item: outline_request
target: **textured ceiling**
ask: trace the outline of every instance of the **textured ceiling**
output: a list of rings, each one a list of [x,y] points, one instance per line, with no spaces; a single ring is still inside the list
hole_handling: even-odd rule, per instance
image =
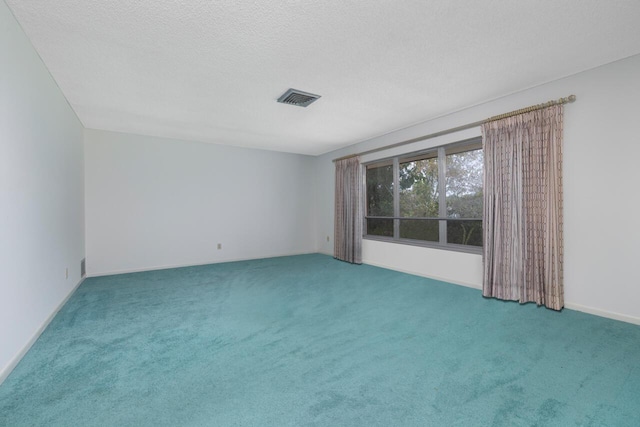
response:
[[[85,127],[316,155],[580,71],[640,53],[640,0],[462,0],[359,0],[275,1],[207,0],[6,0]],[[306,109],[277,103],[276,99],[289,87],[323,96]]]

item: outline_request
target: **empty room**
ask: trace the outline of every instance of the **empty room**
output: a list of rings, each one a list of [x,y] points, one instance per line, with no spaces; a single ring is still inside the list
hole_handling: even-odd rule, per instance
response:
[[[0,426],[640,426],[640,225],[630,215],[639,212],[640,142],[636,125],[640,117],[640,2],[634,0],[478,1],[95,1],[0,0]]]

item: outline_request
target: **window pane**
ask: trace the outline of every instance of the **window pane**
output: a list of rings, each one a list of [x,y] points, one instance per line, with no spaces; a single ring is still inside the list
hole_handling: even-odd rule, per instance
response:
[[[481,248],[483,243],[482,219],[483,215],[483,161],[482,142],[480,137],[415,153],[410,153],[367,165],[365,170],[366,192],[365,198],[367,235],[382,236],[401,241],[426,242],[433,242],[452,245],[451,249],[460,250],[459,245],[465,245],[471,248]]]
[[[482,218],[483,210],[483,194],[482,190],[483,186],[483,154],[481,148],[476,150],[454,153],[446,155],[447,168],[446,171],[446,209],[448,218]]]
[[[413,239],[418,240],[438,242],[439,240],[439,220],[400,220],[400,238]]]
[[[447,220],[447,242],[449,243],[466,245],[479,246],[483,246],[482,227],[482,220],[461,221],[453,220]]]
[[[393,200],[393,164],[389,165],[374,167],[368,167],[366,173],[367,216],[388,216],[392,217],[394,215]]]
[[[393,237],[394,231],[393,219],[367,219],[367,227],[366,234],[380,236]]]
[[[405,217],[438,217],[439,210],[438,195],[438,166],[436,157],[400,163],[399,175],[400,183],[399,194],[400,192],[400,216]]]

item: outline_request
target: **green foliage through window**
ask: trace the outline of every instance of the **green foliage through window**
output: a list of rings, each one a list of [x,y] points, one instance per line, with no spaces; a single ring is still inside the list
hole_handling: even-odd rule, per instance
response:
[[[402,156],[366,166],[366,234],[398,240],[407,239],[444,245],[482,246],[483,176],[483,156],[480,138],[469,141],[436,148],[424,153]]]

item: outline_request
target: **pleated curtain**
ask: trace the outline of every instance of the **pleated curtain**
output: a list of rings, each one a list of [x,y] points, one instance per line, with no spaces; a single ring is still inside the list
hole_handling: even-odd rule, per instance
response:
[[[334,249],[334,258],[351,263],[361,264],[362,260],[362,202],[361,198],[362,186],[362,177],[358,156],[346,159],[335,161],[335,204]]]
[[[564,305],[563,275],[562,152],[563,126],[563,105],[557,105],[535,111],[487,123],[482,126],[485,164],[484,177],[484,263],[483,296],[515,301],[522,303],[531,302],[559,311]]]

